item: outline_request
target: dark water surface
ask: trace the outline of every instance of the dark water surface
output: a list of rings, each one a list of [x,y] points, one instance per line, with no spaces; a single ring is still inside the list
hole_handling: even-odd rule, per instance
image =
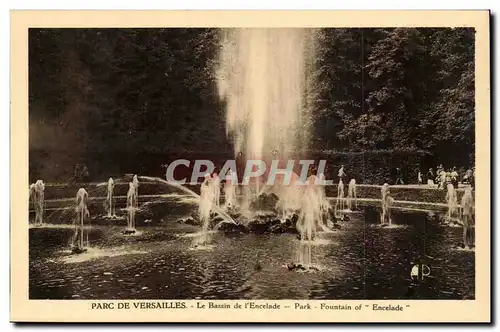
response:
[[[164,216],[165,222],[160,225],[139,228],[140,234],[133,236],[121,235],[122,226],[95,226],[89,237],[93,247],[87,254],[70,255],[67,249],[73,230],[62,226],[30,229],[30,282],[29,291],[31,299],[382,299],[414,299],[418,298],[437,299],[474,299],[475,252],[454,248],[461,238],[461,229],[444,226],[422,214],[399,212],[393,216],[396,226],[392,228],[378,228],[378,216],[374,211],[351,215],[351,221],[341,223],[343,229],[321,235],[322,240],[311,246],[313,263],[321,269],[317,272],[303,273],[289,270],[284,266],[295,258],[300,242],[293,234],[273,235],[244,235],[228,236],[213,234],[214,246],[205,250],[192,250],[192,238],[185,235],[199,231],[198,227],[176,223],[178,216]],[[413,264],[426,263],[431,269],[431,275],[420,282],[411,281],[410,273]]]

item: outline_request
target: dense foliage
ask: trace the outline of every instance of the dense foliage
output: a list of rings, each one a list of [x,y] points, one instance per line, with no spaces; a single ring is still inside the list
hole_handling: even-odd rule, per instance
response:
[[[127,164],[135,154],[170,155],[182,152],[225,154],[232,151],[225,134],[224,105],[219,102],[213,68],[217,61],[219,32],[215,29],[180,29],[30,29],[29,51],[30,163],[32,171],[49,178],[68,174],[75,163],[89,163],[99,155],[101,165],[111,165],[112,161]],[[448,165],[467,166],[474,159],[474,30],[466,28],[442,29],[387,28],[383,29],[321,29],[317,35],[314,81],[309,100],[313,100],[314,133],[311,150],[362,151],[371,150],[426,151],[435,156],[432,163],[441,162]]]

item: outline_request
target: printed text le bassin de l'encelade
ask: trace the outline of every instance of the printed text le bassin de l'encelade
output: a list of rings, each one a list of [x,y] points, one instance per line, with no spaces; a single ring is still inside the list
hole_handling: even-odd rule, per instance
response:
[[[295,303],[292,305],[281,305],[277,303],[258,303],[249,301],[243,302],[238,302],[231,304],[226,303],[204,302],[196,302],[196,305],[189,305],[185,302],[181,301],[159,301],[155,302],[93,302],[90,309],[97,310],[120,310],[137,309],[141,310],[158,309],[185,309],[189,308],[202,309],[254,309],[261,310],[272,309],[276,310],[283,309],[310,310],[310,309],[331,310],[358,310],[362,309],[362,305],[337,305],[322,303],[318,303],[318,305],[312,305],[308,303]],[[402,305],[387,305],[381,306],[376,303],[371,306],[364,306],[376,311],[403,311]]]

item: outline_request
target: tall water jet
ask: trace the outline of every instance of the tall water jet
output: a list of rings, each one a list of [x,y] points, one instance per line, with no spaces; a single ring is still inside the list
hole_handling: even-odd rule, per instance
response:
[[[449,183],[447,186],[446,201],[448,209],[447,214],[447,220],[450,221],[454,216],[456,219],[458,212],[458,204],[456,191],[453,185],[454,184]]]
[[[248,159],[268,161],[272,159],[272,151],[279,151],[282,159],[289,159],[292,153],[299,156],[307,147],[311,119],[306,94],[309,87],[308,80],[312,79],[308,74],[312,66],[314,37],[311,29],[289,28],[241,28],[237,29],[224,29],[221,38],[220,64],[216,73],[220,99],[226,104],[226,129],[228,137],[233,141],[235,156],[241,152]],[[259,193],[259,181],[255,181],[253,193]],[[251,199],[250,191],[246,191],[245,201]]]
[[[347,207],[350,211],[351,210],[357,209],[357,198],[356,187],[356,183],[355,179],[351,179],[348,186],[347,203]]]
[[[88,193],[84,188],[80,188],[77,192],[76,197],[76,202],[75,209],[77,218],[75,220],[75,230],[73,238],[73,246],[72,251],[75,253],[80,253],[87,250],[87,248],[89,245],[88,236],[87,232],[86,237],[84,232],[85,220],[90,218],[90,214],[88,208]]]
[[[127,224],[127,228],[124,233],[135,233],[135,218],[138,208],[138,190],[137,192],[138,185],[133,182],[129,182],[129,188],[127,194],[127,203],[126,208],[128,215]]]
[[[45,186],[42,180],[37,180],[36,182],[30,185],[29,189],[30,197],[34,207],[35,211],[35,219],[34,224],[39,225],[43,224],[44,204],[44,192]]]
[[[466,188],[464,194],[461,201],[462,213],[463,235],[463,242],[464,246],[470,248],[474,246],[474,236],[472,231],[473,227],[474,199],[472,193],[472,189],[470,186]]]
[[[108,181],[107,188],[106,208],[107,212],[107,217],[110,218],[117,218],[116,214],[114,202],[114,189],[115,183],[114,185],[114,180],[110,177]]]

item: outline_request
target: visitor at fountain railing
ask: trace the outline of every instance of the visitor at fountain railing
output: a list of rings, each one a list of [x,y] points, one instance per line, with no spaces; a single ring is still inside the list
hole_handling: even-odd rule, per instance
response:
[[[338,174],[339,181],[342,180],[344,182],[347,176],[347,174],[346,174],[344,169],[344,165],[341,165],[340,169],[339,170],[337,176]]]
[[[448,184],[452,184],[452,177],[451,175],[452,171],[451,169],[447,169],[449,170],[445,172],[445,187],[447,190]]]
[[[464,175],[464,176],[462,180],[462,184],[463,183],[471,184],[472,186],[473,180],[473,173],[472,169],[468,168]]]
[[[403,175],[402,171],[398,166],[396,169],[396,180],[395,184],[397,185],[399,184],[404,185],[403,179]]]
[[[85,241],[84,231],[85,219],[90,220],[90,215],[87,204],[89,196],[87,192],[84,188],[80,188],[77,192],[76,197],[76,202],[75,209],[77,218],[75,220],[75,230],[74,235],[72,241],[72,253],[81,253],[88,250],[87,249],[89,246],[88,233]]]
[[[450,176],[451,174],[451,182],[456,190],[458,187],[459,175],[456,169],[456,167],[453,167]]]
[[[427,182],[428,186],[433,187],[434,187],[434,173],[432,168],[429,168],[429,169],[427,173]]]
[[[474,199],[472,193],[472,189],[470,186],[466,188],[464,194],[461,201],[461,215],[463,230],[463,242],[464,248],[473,248],[475,243],[474,238],[473,230],[474,220],[473,216],[474,214]]]
[[[36,182],[30,185],[29,190],[29,195],[31,199],[34,206],[35,212],[35,218],[34,225],[43,225],[44,201],[44,195],[45,185],[42,180],[37,180]]]
[[[441,168],[438,173],[438,189],[444,189],[446,188],[445,183],[446,185],[446,173],[444,169],[444,168]],[[440,166],[442,167],[442,165]]]

